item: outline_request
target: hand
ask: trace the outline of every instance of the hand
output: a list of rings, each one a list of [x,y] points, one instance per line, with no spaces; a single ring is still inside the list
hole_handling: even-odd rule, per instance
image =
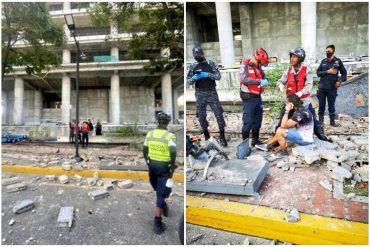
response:
[[[285,86],[283,84],[279,84],[279,90],[284,93],[285,89],[284,91]]]
[[[302,97],[303,93],[300,91],[296,93],[295,93],[299,98]]]
[[[332,68],[328,70],[327,71],[328,74],[333,74],[333,75],[337,73],[337,70],[333,68]]]
[[[209,77],[209,73],[205,72],[201,72],[199,75],[200,78],[208,78]]]
[[[191,78],[196,81],[197,81],[201,79],[200,76],[200,74],[196,74]]]
[[[293,104],[289,102],[288,102],[285,107],[285,111],[291,111],[289,110],[293,109]]]
[[[265,86],[263,87],[268,86],[268,80],[266,79],[262,79],[260,83],[260,85]]]
[[[337,81],[335,85],[336,89],[337,88],[341,87],[341,82]]]

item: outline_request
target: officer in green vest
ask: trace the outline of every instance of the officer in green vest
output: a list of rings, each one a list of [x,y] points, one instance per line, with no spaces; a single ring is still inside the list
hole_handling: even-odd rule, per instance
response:
[[[170,115],[161,112],[157,115],[158,123],[158,127],[147,134],[144,144],[143,151],[143,155],[149,168],[149,177],[151,185],[156,192],[156,208],[154,222],[154,231],[157,235],[163,233],[165,229],[165,225],[162,221],[162,215],[166,217],[168,216],[168,207],[165,200],[170,195],[172,186],[172,177],[175,169],[176,149],[176,139],[175,135],[166,130],[171,119]]]

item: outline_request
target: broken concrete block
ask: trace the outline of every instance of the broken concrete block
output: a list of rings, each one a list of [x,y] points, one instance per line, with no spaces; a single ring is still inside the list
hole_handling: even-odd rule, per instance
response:
[[[9,225],[11,226],[14,225],[15,221],[16,220],[12,219],[9,221]]]
[[[285,217],[285,220],[289,222],[296,222],[300,220],[300,216],[298,210],[294,208],[292,209],[291,210],[289,215]]]
[[[93,200],[97,200],[105,198],[109,196],[109,192],[105,190],[97,190],[95,191],[89,192],[88,194]]]
[[[356,173],[353,175],[353,179],[357,182],[361,182],[362,180],[359,174],[357,173]]]
[[[358,168],[355,170],[361,178],[362,181],[367,182],[368,182],[368,175],[369,171],[368,167],[370,166],[367,165],[363,165],[363,166]]]
[[[350,151],[342,152],[348,157],[347,160],[353,160],[357,158],[360,154],[358,151],[354,150],[348,150]]]
[[[249,239],[247,238],[243,241],[243,245],[250,245]]]
[[[63,184],[65,184],[69,182],[69,177],[65,175],[62,175],[58,177],[59,182]]]
[[[97,179],[95,178],[87,178],[87,183],[91,186],[92,186],[96,185],[97,181]]]
[[[75,165],[71,168],[74,170],[80,171],[84,169],[82,165],[80,164],[76,164],[78,165]]]
[[[284,165],[282,168],[282,170],[287,171],[288,171],[290,167],[288,165]]]
[[[309,165],[301,160],[293,156],[289,156],[288,159],[288,165],[291,167],[299,168],[300,167],[309,167]]]
[[[350,172],[351,172],[352,167],[348,165],[345,163],[341,163],[340,166],[344,168]]]
[[[322,158],[330,161],[339,162],[339,163],[344,161],[348,159],[348,158],[345,152],[342,152],[334,150],[330,150],[322,149],[317,151],[320,152]]]
[[[334,150],[338,148],[338,144],[334,143],[332,143],[318,139],[314,139],[314,143],[310,145],[316,145],[317,147],[317,149],[323,149]]]
[[[278,168],[282,168],[282,167],[286,166],[286,161],[282,160],[281,160],[279,161],[278,161],[276,165]]]
[[[348,193],[350,194],[346,194],[346,199],[349,200],[350,200],[356,196],[356,194],[354,193]]]
[[[59,165],[60,161],[56,160],[57,161],[52,161],[47,164],[51,165]]]
[[[109,190],[113,190],[114,186],[112,182],[111,181],[108,181],[104,182],[104,187],[103,185],[104,189]]]
[[[333,183],[333,197],[337,199],[341,199],[339,200],[345,199],[345,196],[343,190],[343,182],[337,181],[334,180]]]
[[[333,191],[333,186],[329,180],[325,179],[320,181],[320,185],[324,187],[326,189],[330,191]]]
[[[357,147],[359,147],[352,142],[345,139],[341,139],[340,141],[337,141],[337,144],[343,149],[347,151],[350,150],[357,150]]]
[[[331,177],[332,179],[340,182],[344,182],[344,177],[340,175],[335,172],[330,172],[329,175],[330,179]]]
[[[60,210],[57,221],[58,227],[65,227],[69,228],[72,227],[73,221],[73,214],[74,208],[72,207],[62,207]]]
[[[341,166],[337,166],[335,170],[332,171],[334,172],[341,176],[345,178],[350,178],[352,177],[352,173],[346,169]]]
[[[62,165],[62,169],[65,170],[71,170],[72,168],[72,166],[68,164],[64,164],[66,165]]]
[[[104,185],[104,181],[100,180],[99,179],[96,183],[96,186],[100,187]]]
[[[8,178],[2,179],[2,185],[5,186],[6,186],[17,183],[21,181],[21,178],[17,177],[10,177],[12,178]]]
[[[35,201],[29,200],[21,200],[23,201],[18,201],[13,208],[13,213],[19,214],[30,210],[35,207],[34,202]]]
[[[48,175],[44,177],[47,179],[45,180],[51,181],[55,181],[56,177],[55,175]]]
[[[296,157],[303,159],[307,164],[311,164],[316,161],[319,160],[320,160],[321,157],[319,152],[311,150],[305,146],[298,146],[294,148],[293,147],[292,152],[293,156]]]
[[[6,187],[6,191],[9,193],[17,192],[22,190],[26,190],[27,186],[27,185],[23,183],[20,183],[16,184],[9,185]]]
[[[81,176],[77,174],[75,174],[74,179],[78,182],[80,182],[82,180],[82,176]]]
[[[329,170],[335,170],[337,166],[338,166],[340,165],[336,162],[332,161],[327,161],[326,164]]]
[[[118,183],[118,187],[122,189],[127,189],[132,187],[133,185],[133,181],[131,180],[124,180],[126,181],[122,181]]]

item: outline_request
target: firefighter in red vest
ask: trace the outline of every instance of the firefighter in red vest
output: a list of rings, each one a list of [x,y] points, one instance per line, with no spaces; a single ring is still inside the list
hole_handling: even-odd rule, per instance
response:
[[[259,140],[259,133],[261,126],[262,122],[263,112],[262,100],[261,96],[264,91],[264,87],[268,86],[268,82],[263,71],[261,67],[267,65],[269,60],[267,52],[264,49],[260,48],[254,52],[252,59],[244,59],[241,64],[240,73],[240,96],[243,101],[243,121],[242,134],[243,140],[249,138],[250,132],[252,129],[252,138],[251,147],[261,143]]]
[[[323,127],[320,123],[316,118],[315,110],[313,108],[311,102],[311,94],[313,83],[313,74],[310,69],[306,66],[301,64],[305,58],[305,51],[301,48],[297,48],[290,51],[290,60],[291,66],[283,73],[282,77],[278,80],[277,85],[281,92],[286,93],[286,96],[293,94],[295,94],[300,98],[303,103],[303,106],[307,108],[312,114],[314,119],[314,132],[317,137],[322,140],[327,141],[332,141],[325,136]],[[277,128],[281,126],[281,121],[285,111],[285,108],[283,108],[280,117],[280,121]],[[289,119],[293,115],[294,111],[291,111],[288,116]]]

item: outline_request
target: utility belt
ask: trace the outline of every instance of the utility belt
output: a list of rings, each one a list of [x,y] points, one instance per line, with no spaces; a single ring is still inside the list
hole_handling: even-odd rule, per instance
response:
[[[258,98],[262,96],[260,95],[249,93],[244,92],[240,91],[240,96],[242,100],[248,100],[254,98]]]

